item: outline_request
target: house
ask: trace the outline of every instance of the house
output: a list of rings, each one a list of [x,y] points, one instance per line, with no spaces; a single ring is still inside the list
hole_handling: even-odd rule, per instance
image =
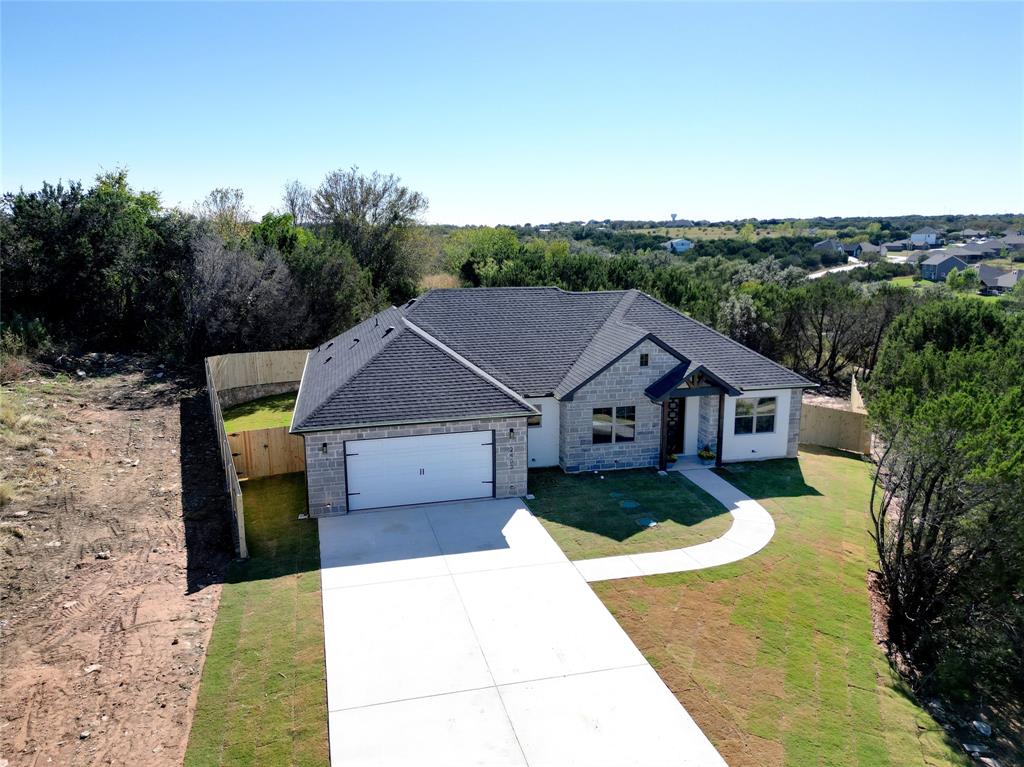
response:
[[[859,259],[863,251],[863,247],[859,242],[854,244],[842,244],[841,246],[843,251],[848,258]]]
[[[926,226],[912,233],[910,239],[915,246],[933,246],[941,243],[941,234],[935,229],[929,226]]]
[[[909,249],[913,249],[913,245],[909,239],[901,239],[883,243],[881,247],[887,252],[901,252]]]
[[[861,252],[858,256],[859,257],[879,256],[884,255],[882,251],[883,250],[882,246],[875,245],[869,241],[864,241],[859,243]]]
[[[969,262],[985,258],[991,258],[998,257],[1000,253],[1006,246],[1000,240],[990,239],[971,242],[957,248],[957,255]]]
[[[954,269],[961,271],[967,268],[967,263],[955,255],[949,253],[939,252],[922,261],[920,265],[922,278],[935,282],[944,281],[949,273]]]
[[[835,255],[845,255],[845,250],[843,245],[839,240],[832,238],[813,243],[812,250]]]
[[[662,244],[662,247],[672,253],[683,253],[693,248],[694,244],[692,241],[684,238],[676,238]]]
[[[569,473],[667,465],[673,456],[690,456],[709,446],[719,463],[796,456],[803,389],[813,383],[637,290],[570,293],[557,288],[434,289],[400,307],[391,307],[315,348],[307,357],[290,430],[304,438],[309,509],[314,516],[373,508],[482,497],[514,497],[527,493],[527,468],[556,466]]]
[[[1017,269],[1013,270],[1005,270],[985,264],[980,264],[970,267],[978,271],[978,276],[982,286],[982,292],[989,294],[1003,293],[1013,289],[1020,280],[1024,270]]]

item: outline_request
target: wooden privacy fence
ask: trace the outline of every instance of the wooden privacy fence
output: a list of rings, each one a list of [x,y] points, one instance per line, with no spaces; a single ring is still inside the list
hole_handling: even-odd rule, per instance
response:
[[[230,354],[215,356],[207,359],[218,392],[222,394],[231,389],[270,384],[298,382],[301,378],[308,350],[285,350],[285,351]]]
[[[275,427],[265,429],[251,430],[229,433],[227,437],[237,475],[252,478],[305,471],[304,450],[304,442],[301,436],[289,434],[288,427]]]
[[[237,556],[248,557],[245,535],[244,507],[239,476],[256,477],[305,470],[302,438],[287,434],[287,427],[226,434],[221,405],[240,403],[270,394],[296,389],[301,378],[307,354],[307,350],[285,350],[285,351],[230,354],[210,357],[205,359],[205,375],[212,416],[217,431],[221,462],[234,523],[232,529]]]
[[[244,509],[241,488],[232,457],[232,450],[229,444],[224,424],[224,420],[209,357],[205,362],[205,376],[212,417],[217,434],[220,455],[226,490],[230,499],[230,506],[234,523],[232,527],[232,535],[237,557],[248,558],[245,532]]]
[[[800,442],[868,455],[871,453],[871,432],[867,414],[863,412],[833,408],[828,406],[811,404],[804,402],[802,406],[800,429]]]

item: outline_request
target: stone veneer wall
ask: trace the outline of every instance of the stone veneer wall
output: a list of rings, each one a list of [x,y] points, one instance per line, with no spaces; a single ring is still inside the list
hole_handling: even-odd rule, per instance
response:
[[[347,512],[345,472],[345,441],[352,440],[453,433],[470,431],[493,430],[495,434],[495,496],[500,498],[525,495],[527,491],[527,428],[525,416],[500,419],[485,419],[424,424],[347,429],[304,434],[309,515],[316,517]],[[327,453],[320,452],[323,443],[327,443]],[[514,430],[514,437],[509,437],[509,429]]]
[[[660,458],[661,426],[661,405],[651,402],[644,393],[645,389],[679,364],[679,360],[650,341],[645,341],[574,394],[573,399],[560,401],[559,457],[561,466],[566,473],[657,466]],[[593,445],[592,409],[599,407],[631,406],[636,407],[636,429],[634,442]],[[648,367],[641,367],[639,363],[641,352],[649,355]]]
[[[797,457],[798,453],[802,408],[802,397],[803,391],[800,389],[795,389],[791,391],[790,402],[790,409],[788,423],[787,448],[786,456],[792,458]]]
[[[699,404],[698,437],[697,446],[698,451],[708,445],[713,452],[717,450],[717,439],[719,399],[718,395],[696,397]]]

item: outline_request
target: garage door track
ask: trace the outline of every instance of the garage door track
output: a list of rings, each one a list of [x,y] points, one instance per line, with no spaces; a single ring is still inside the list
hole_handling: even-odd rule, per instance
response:
[[[549,535],[518,499],[438,504],[328,518],[319,520],[325,630],[331,765],[519,767],[721,765],[726,764]]]

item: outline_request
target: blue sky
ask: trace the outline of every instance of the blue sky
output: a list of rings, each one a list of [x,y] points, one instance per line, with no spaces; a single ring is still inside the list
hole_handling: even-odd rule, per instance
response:
[[[429,222],[515,223],[598,218],[708,218],[1023,211],[1024,192],[1024,3],[490,4],[24,3],[4,2],[2,16],[2,188],[37,188],[43,180],[90,179],[102,168],[127,167],[134,186],[159,190],[166,205],[189,205],[215,186],[240,186],[257,215],[279,205],[282,185],[292,177],[314,185],[330,169],[352,166],[396,174],[430,199]]]

